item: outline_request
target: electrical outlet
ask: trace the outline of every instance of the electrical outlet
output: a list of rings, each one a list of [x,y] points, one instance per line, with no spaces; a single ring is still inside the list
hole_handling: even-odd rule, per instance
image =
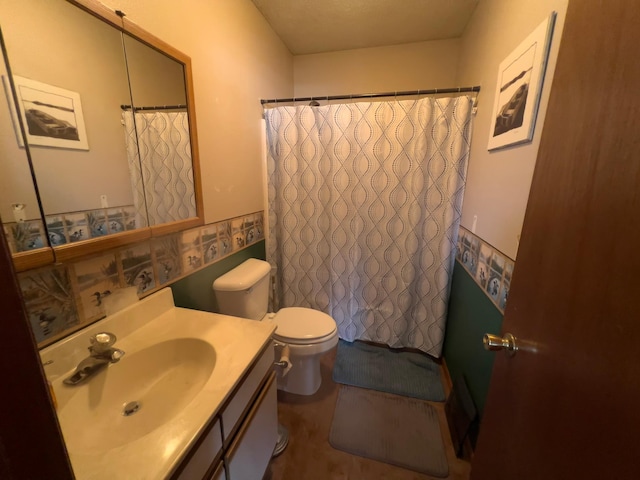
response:
[[[473,220],[471,228],[471,232],[475,234],[477,225],[478,216],[476,215],[474,215],[473,218]]]
[[[108,202],[107,195],[104,194],[100,196],[101,207],[104,208],[108,208]]]

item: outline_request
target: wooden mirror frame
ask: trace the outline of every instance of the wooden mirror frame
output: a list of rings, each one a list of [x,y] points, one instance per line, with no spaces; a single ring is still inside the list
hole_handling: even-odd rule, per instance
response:
[[[56,262],[67,262],[78,258],[156,237],[199,226],[204,224],[204,212],[196,123],[195,105],[193,89],[191,58],[143,29],[95,0],[66,0],[66,1],[105,22],[111,26],[169,57],[183,65],[190,136],[194,189],[196,200],[196,217],[117,233],[102,237],[89,239],[53,247],[13,254],[14,268],[19,272],[47,265]]]

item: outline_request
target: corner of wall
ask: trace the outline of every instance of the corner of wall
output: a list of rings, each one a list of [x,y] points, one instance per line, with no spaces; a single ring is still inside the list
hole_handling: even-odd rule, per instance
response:
[[[179,307],[188,308],[211,312],[218,312],[218,306],[212,286],[214,281],[221,276],[250,258],[266,259],[266,252],[265,241],[263,240],[255,244],[184,278],[176,282],[171,285],[175,305]]]

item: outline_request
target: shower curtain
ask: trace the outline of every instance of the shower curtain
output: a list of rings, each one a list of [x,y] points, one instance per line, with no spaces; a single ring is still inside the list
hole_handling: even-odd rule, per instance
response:
[[[131,182],[134,195],[134,204],[139,218],[148,218],[149,225],[171,222],[196,216],[196,207],[188,119],[187,112],[164,112],[160,111],[135,113],[135,124],[131,111],[123,112],[123,116]]]
[[[275,271],[274,308],[304,306],[325,311],[336,320],[340,337],[348,341],[367,340],[395,347],[414,347],[436,357],[441,356],[449,291],[469,153],[472,99],[466,96],[454,98],[428,98],[404,101],[337,104],[318,107],[298,106],[266,109],[269,216],[268,258]]]

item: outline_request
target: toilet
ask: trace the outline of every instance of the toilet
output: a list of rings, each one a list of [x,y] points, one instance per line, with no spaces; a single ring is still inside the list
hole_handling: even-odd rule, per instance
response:
[[[339,341],[335,320],[325,313],[308,308],[296,307],[281,308],[277,313],[267,313],[268,305],[271,265],[267,262],[253,258],[247,260],[235,268],[215,280],[213,285],[220,313],[255,320],[272,319],[277,327],[273,337],[277,360],[283,354],[287,354],[292,368],[279,368],[278,377],[278,389],[301,395],[313,395],[321,385],[320,356],[335,347]]]

